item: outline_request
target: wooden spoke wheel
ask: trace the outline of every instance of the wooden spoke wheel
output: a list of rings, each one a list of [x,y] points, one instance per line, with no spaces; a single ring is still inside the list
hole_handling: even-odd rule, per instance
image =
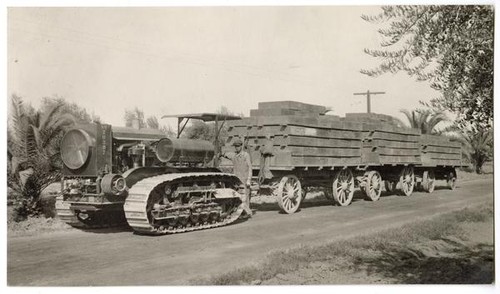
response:
[[[412,167],[407,166],[403,168],[400,174],[400,187],[402,195],[406,196],[410,196],[412,193],[414,189],[415,185],[415,175]]]
[[[427,193],[431,193],[434,191],[435,185],[435,176],[434,171],[430,170],[428,171],[424,171],[422,179],[422,184],[423,190],[427,192]]]
[[[366,184],[364,188],[364,191],[366,196],[365,198],[372,201],[376,201],[379,200],[382,190],[382,179],[380,173],[376,171],[370,171],[365,174],[366,180]]]
[[[332,195],[334,200],[338,205],[343,206],[348,206],[351,202],[353,197],[354,191],[354,178],[352,172],[348,169],[344,169],[337,173],[334,178],[332,189]]]
[[[292,214],[296,212],[299,208],[303,197],[303,192],[300,181],[295,175],[289,175],[282,178],[280,182],[276,193],[278,198],[278,202],[280,209],[284,212],[288,214]]]
[[[449,172],[447,175],[447,184],[449,189],[454,190],[456,186],[456,177],[454,173],[455,172]]]
[[[385,183],[385,188],[386,192],[393,194],[396,190],[397,183],[393,181],[386,180],[384,181]]]

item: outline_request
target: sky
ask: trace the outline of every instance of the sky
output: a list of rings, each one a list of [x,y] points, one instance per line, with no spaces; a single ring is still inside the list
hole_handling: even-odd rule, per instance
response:
[[[124,112],[137,106],[145,112],[146,116],[216,111],[221,105],[233,112],[248,116],[251,109],[256,109],[258,102],[285,100],[291,100],[328,106],[334,110],[330,114],[343,115],[347,112],[366,112],[366,100],[365,96],[353,96],[354,92],[383,91],[387,94],[372,96],[372,112],[388,114],[402,118],[401,109],[413,109],[419,107],[419,100],[427,101],[439,95],[425,82],[419,82],[404,73],[388,74],[375,78],[362,75],[359,69],[375,67],[379,61],[363,52],[363,48],[378,48],[381,39],[377,32],[379,25],[363,21],[361,14],[376,15],[381,9],[375,6],[245,7],[234,7],[88,8],[8,8],[7,40],[8,95],[17,94],[38,108],[42,97],[59,96],[76,103],[101,117],[102,121],[114,125],[124,125]]]

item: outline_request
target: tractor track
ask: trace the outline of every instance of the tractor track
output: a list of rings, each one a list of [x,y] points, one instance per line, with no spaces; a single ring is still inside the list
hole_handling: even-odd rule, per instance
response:
[[[200,179],[204,180],[209,179],[221,181],[222,180],[234,180],[234,176],[229,174],[217,173],[188,173],[186,174],[169,174],[161,175],[144,179],[135,184],[129,191],[124,206],[125,216],[130,227],[137,233],[142,234],[156,235],[182,233],[191,231],[215,228],[227,225],[237,220],[243,211],[243,206],[240,205],[230,213],[230,215],[222,221],[212,223],[208,223],[191,226],[184,226],[179,228],[171,229],[166,228],[161,230],[151,225],[147,211],[148,200],[152,191],[158,186],[173,182],[179,180],[186,182],[195,182]]]

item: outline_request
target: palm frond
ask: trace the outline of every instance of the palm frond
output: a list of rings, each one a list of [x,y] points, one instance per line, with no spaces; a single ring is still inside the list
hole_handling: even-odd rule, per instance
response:
[[[445,114],[440,112],[435,112],[428,109],[419,109],[410,111],[404,109],[400,111],[406,116],[409,124],[412,128],[416,128],[421,130],[422,134],[427,134],[438,133],[436,126],[440,123],[445,121],[449,121]]]
[[[27,118],[26,120],[26,115],[24,109],[23,102],[21,98],[15,95],[13,95],[11,99],[12,105],[12,110],[10,114],[10,123],[8,127],[11,131],[11,139],[14,144],[21,144],[22,139],[25,137]]]
[[[429,127],[430,127],[427,122],[429,117],[431,114],[431,112],[427,110],[421,110],[419,111],[415,111],[416,115],[416,119],[418,123],[418,128],[423,132],[421,133],[426,134],[430,133]]]
[[[50,123],[45,129],[55,129],[53,130],[61,129],[61,130],[69,127],[75,124],[76,120],[74,116],[70,114],[60,114],[55,121]]]
[[[35,126],[34,125],[30,125],[32,132],[34,140],[34,148],[36,148],[38,150],[42,149],[42,136],[40,129],[39,129]]]
[[[409,127],[413,127],[413,112],[411,112],[405,109],[400,110],[401,114],[402,113],[406,116],[407,120],[409,123]]]
[[[60,109],[63,107],[63,104],[58,102],[53,105],[48,107],[40,117],[39,122],[40,123],[36,125],[41,129],[46,129],[52,127],[51,124],[57,122]]]
[[[443,132],[442,131],[438,131],[436,128],[440,123],[445,122],[449,122],[450,120],[444,113],[440,112],[435,112],[430,118],[428,122],[428,123],[431,133],[434,133],[438,134]]]

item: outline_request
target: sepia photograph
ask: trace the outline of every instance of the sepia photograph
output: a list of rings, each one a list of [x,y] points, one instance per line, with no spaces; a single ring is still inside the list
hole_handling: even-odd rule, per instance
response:
[[[267,286],[327,285],[334,292],[339,285],[482,285],[489,294],[495,291],[493,95],[495,2],[476,4],[410,5],[218,5],[110,7],[60,7],[6,6],[6,167],[6,285],[9,290],[43,287],[136,286],[180,286],[200,290],[199,286],[245,286],[244,290],[259,291]]]

